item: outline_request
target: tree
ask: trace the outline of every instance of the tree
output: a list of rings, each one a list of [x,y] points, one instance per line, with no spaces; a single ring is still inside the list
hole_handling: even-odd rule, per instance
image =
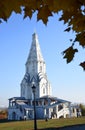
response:
[[[4,108],[0,110],[0,119],[6,119],[8,114],[8,112],[7,108]]]
[[[79,105],[82,113],[82,116],[85,116],[85,105],[81,104]]]
[[[78,51],[78,48],[75,48],[74,46],[76,42],[78,42],[80,47],[81,45],[84,50],[85,46],[85,0],[0,0],[0,23],[2,23],[4,19],[6,22],[11,15],[13,11],[16,13],[20,13],[21,15],[23,11],[24,13],[24,18],[29,17],[31,19],[32,17],[35,12],[37,13],[37,21],[42,20],[44,24],[47,24],[48,20],[49,17],[56,13],[60,13],[58,12],[62,11],[62,15],[60,16],[59,21],[63,20],[67,27],[64,31],[66,31],[68,32],[72,30],[75,32],[75,39],[70,39],[71,45],[71,46],[64,51],[63,52],[63,58],[66,58],[67,63],[69,63],[73,60],[75,53],[79,52]],[[85,70],[85,61],[82,61],[79,65]]]

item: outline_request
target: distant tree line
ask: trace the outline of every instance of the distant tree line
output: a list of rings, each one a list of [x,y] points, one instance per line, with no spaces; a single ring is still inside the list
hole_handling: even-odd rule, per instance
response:
[[[7,119],[8,112],[7,109],[4,109],[0,110],[0,119]]]

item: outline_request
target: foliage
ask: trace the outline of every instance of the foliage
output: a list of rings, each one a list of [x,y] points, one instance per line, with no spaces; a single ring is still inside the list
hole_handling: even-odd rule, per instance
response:
[[[85,105],[81,104],[80,103],[81,113],[82,111],[82,116],[85,116]]]
[[[6,119],[8,114],[7,109],[2,109],[4,110],[0,110],[0,119]]]
[[[0,22],[7,21],[10,16],[14,10],[15,13],[20,13],[24,12],[24,18],[29,17],[31,19],[34,13],[36,12],[37,14],[37,21],[42,20],[44,24],[47,24],[49,16],[53,16],[53,14],[58,13],[60,11],[62,11],[62,15],[60,16],[59,21],[63,20],[67,27],[64,31],[66,31],[68,32],[72,30],[75,32],[76,36],[74,40],[72,40],[72,46],[68,48],[64,51],[63,50],[64,57],[62,58],[66,58],[68,63],[72,61],[76,52],[78,52],[78,50],[77,48],[73,49],[73,45],[74,46],[76,42],[79,42],[79,45],[82,46],[83,50],[85,47],[85,0],[0,0]],[[85,71],[85,63],[83,60],[81,64],[80,62],[80,66],[82,66]]]
[[[71,62],[73,58],[75,53],[79,51],[77,49],[73,49],[73,46],[72,46],[68,48],[64,51],[63,52],[64,55],[65,53],[64,58],[68,59],[67,60],[67,63]]]

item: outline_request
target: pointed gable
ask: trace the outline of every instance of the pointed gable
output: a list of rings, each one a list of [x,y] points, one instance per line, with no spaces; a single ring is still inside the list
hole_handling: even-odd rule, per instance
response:
[[[35,32],[32,36],[32,42],[29,54],[26,64],[29,62],[34,61],[34,60],[37,61],[44,62],[44,61],[41,51],[38,39],[38,36]]]

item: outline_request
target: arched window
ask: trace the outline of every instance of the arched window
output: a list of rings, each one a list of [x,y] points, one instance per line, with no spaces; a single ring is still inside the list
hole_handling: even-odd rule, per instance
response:
[[[16,113],[14,111],[12,114],[12,119],[15,120],[16,120]]]

